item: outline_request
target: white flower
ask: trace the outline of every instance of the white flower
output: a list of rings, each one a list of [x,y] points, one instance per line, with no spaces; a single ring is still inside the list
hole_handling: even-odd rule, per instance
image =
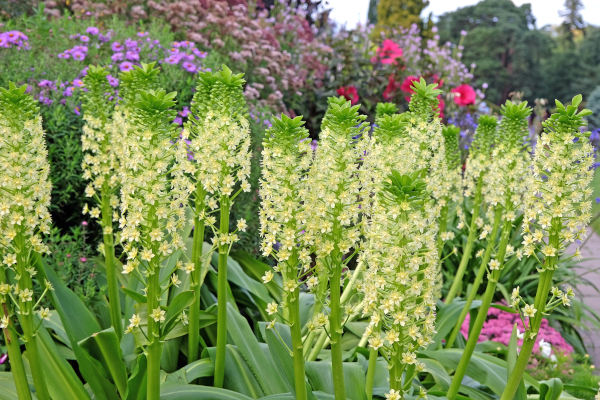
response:
[[[539,343],[539,350],[541,355],[545,358],[550,358],[552,354],[552,349],[551,344],[541,339]]]
[[[272,315],[276,313],[278,309],[278,306],[276,302],[271,302],[267,304],[266,313],[267,311],[268,315]]]
[[[533,318],[535,315],[537,311],[537,310],[533,305],[527,304],[523,309],[523,313],[526,317]]]
[[[152,312],[150,316],[155,322],[164,322],[166,313],[164,309],[163,311],[160,307],[156,307]]]

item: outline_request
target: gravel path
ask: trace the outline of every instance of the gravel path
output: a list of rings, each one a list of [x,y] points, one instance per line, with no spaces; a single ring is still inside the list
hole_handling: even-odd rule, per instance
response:
[[[581,264],[580,274],[599,288],[600,288],[600,236],[592,231],[589,238],[581,249],[583,260]],[[592,328],[581,333],[584,338],[589,353],[594,363],[600,367],[600,329],[596,328]],[[578,293],[583,303],[593,309],[596,313],[600,314],[600,294],[595,288],[586,285],[578,287]]]

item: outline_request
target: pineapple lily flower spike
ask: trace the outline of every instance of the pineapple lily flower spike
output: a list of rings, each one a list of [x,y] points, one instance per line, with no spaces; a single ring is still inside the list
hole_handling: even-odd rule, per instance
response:
[[[486,175],[486,182],[483,188],[484,200],[494,218],[493,227],[485,226],[479,239],[485,239],[491,233],[477,274],[476,281],[467,300],[472,302],[483,275],[487,273],[487,284],[477,316],[470,331],[466,345],[449,389],[448,398],[453,400],[459,391],[460,385],[482,329],[507,257],[515,255],[520,258],[520,249],[516,252],[509,243],[518,214],[523,212],[524,203],[523,198],[533,185],[531,178],[531,157],[524,144],[528,133],[528,117],[531,111],[526,102],[518,103],[507,101],[502,108],[503,117],[498,127],[498,133],[502,140],[498,140],[492,152],[490,168]],[[451,339],[455,338],[459,328],[455,326]],[[467,312],[464,307],[460,318],[465,316]],[[501,231],[499,240],[494,236]]]
[[[95,205],[90,209],[87,203],[84,207],[83,213],[97,219],[101,226],[103,234],[103,243],[100,249],[104,256],[111,323],[119,340],[123,332],[123,326],[121,312],[117,265],[115,257],[113,224],[113,220],[118,220],[116,213],[118,206],[118,175],[114,172],[119,170],[116,155],[113,149],[110,125],[113,108],[113,103],[108,100],[107,95],[111,89],[107,79],[108,72],[100,67],[90,66],[87,75],[83,78],[84,85],[87,89],[83,96],[83,117],[85,122],[82,135],[82,148],[84,155],[82,165],[83,177],[89,181],[85,191],[86,196],[94,200]]]
[[[45,374],[41,366],[37,335],[38,329],[44,329],[35,319],[34,312],[38,312],[43,319],[49,318],[49,310],[38,307],[43,297],[52,286],[46,281],[44,293],[34,302],[33,277],[36,273],[36,257],[50,251],[42,241],[42,234],[49,234],[51,221],[49,211],[51,185],[49,179],[49,166],[44,133],[38,107],[32,97],[26,93],[26,86],[17,87],[10,82],[8,89],[0,88],[0,168],[3,172],[0,182],[0,226],[2,233],[0,240],[0,300],[3,305],[0,326],[3,330],[18,395],[20,399],[31,399],[19,346],[19,336],[24,341],[37,398],[43,400],[50,400]],[[23,335],[18,335],[13,319],[16,313]]]
[[[543,314],[551,311],[555,307],[553,303],[554,297],[560,297],[564,305],[568,305],[569,290],[566,294],[556,288],[552,288],[552,279],[559,258],[568,245],[585,237],[586,229],[591,217],[591,200],[592,190],[590,185],[593,175],[593,149],[589,141],[589,132],[580,132],[579,128],[587,123],[582,117],[592,114],[590,110],[584,109],[578,112],[583,96],[579,95],[573,98],[571,104],[565,106],[557,100],[555,113],[543,124],[544,130],[536,145],[533,162],[533,184],[525,198],[525,211],[523,227],[525,247],[524,254],[538,258],[540,275],[534,303],[521,308],[521,300],[518,294],[513,291],[513,305],[526,317],[528,322],[522,347],[500,400],[512,400],[517,390],[537,338]],[[548,303],[548,297],[551,291],[553,295]]]
[[[247,115],[247,107],[243,94],[244,74],[234,74],[224,65],[222,70],[215,73],[207,72],[199,74],[197,89],[192,105],[190,118],[193,122],[187,125],[183,133],[183,140],[190,140],[189,149],[197,161],[186,164],[196,188],[192,197],[198,222],[205,216],[204,207],[210,212],[219,211],[219,227],[214,229],[214,244],[218,249],[217,332],[214,383],[217,387],[223,387],[225,362],[225,347],[227,340],[227,293],[229,289],[227,279],[227,259],[232,245],[237,239],[237,233],[229,231],[231,208],[236,197],[242,191],[247,192],[251,189],[248,179],[250,172],[250,130]],[[237,228],[240,232],[246,229],[246,222],[241,218],[237,223]],[[192,303],[194,314],[199,306],[199,297]],[[189,340],[198,340],[197,332],[193,331]],[[203,221],[215,227],[211,216]],[[195,287],[195,294],[199,296],[199,287]],[[198,250],[193,256],[199,257]],[[198,229],[194,234],[201,235]],[[199,277],[195,283],[199,286]]]
[[[273,255],[277,262],[275,270],[281,273],[284,291],[282,306],[284,315],[290,327],[294,368],[294,390],[297,400],[305,400],[307,396],[300,314],[300,287],[304,282],[311,290],[318,282],[318,278],[311,274],[311,262],[310,251],[303,246],[301,237],[304,227],[302,223],[305,211],[301,199],[306,187],[306,176],[311,164],[312,154],[308,132],[303,126],[304,122],[298,117],[291,119],[284,115],[279,119],[274,119],[272,128],[267,131],[263,144],[262,176],[260,183],[261,210],[259,215],[261,226],[260,232],[262,239],[261,248],[265,256]],[[268,314],[275,314],[279,307],[276,303],[270,303],[267,308]],[[262,278],[266,284],[273,279],[273,272],[269,271]],[[275,244],[279,243],[278,251],[274,250]]]
[[[131,106],[132,130],[126,138],[130,159],[122,166],[121,187],[121,213],[120,224],[122,228],[121,241],[128,261],[123,267],[123,272],[141,281],[145,288],[146,300],[146,329],[144,333],[140,315],[136,313],[131,318],[126,333],[140,330],[147,341],[145,348],[147,359],[147,399],[158,399],[160,395],[160,365],[163,340],[179,315],[170,315],[161,303],[162,294],[173,280],[167,277],[166,282],[161,282],[160,275],[163,261],[176,251],[185,249],[184,239],[180,234],[185,224],[185,207],[190,187],[181,168],[181,161],[187,158],[187,151],[181,141],[177,140],[177,128],[171,123],[175,113],[173,109],[175,92],[167,93],[161,89],[139,92]]]

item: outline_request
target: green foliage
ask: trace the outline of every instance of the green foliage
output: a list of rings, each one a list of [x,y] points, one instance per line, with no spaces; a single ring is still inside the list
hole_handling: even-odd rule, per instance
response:
[[[376,121],[385,116],[388,115],[396,114],[398,112],[398,108],[396,104],[387,102],[381,102],[383,103],[378,103],[376,106],[376,114],[375,119]]]
[[[529,3],[517,8],[511,0],[484,0],[475,5],[466,7],[441,15],[438,24],[441,40],[457,43],[461,40],[461,30],[469,32],[461,43],[464,47],[463,62],[468,65],[472,63],[476,64],[475,79],[478,84],[489,83],[485,98],[495,103],[500,103],[508,97],[509,93],[515,90],[523,91],[525,98],[532,100],[542,92],[548,77],[543,75],[541,68],[543,60],[550,55],[553,40],[543,32],[533,29],[535,21]]]
[[[453,169],[458,167],[461,162],[461,151],[459,146],[459,142],[460,130],[457,126],[453,125],[445,125],[442,129],[442,134],[444,138],[445,148],[446,161],[449,169]]]
[[[593,113],[588,109],[583,109],[579,112],[579,106],[582,101],[582,95],[577,95],[571,100],[571,104],[564,105],[558,100],[556,100],[556,111],[542,124],[545,129],[558,132],[578,132],[579,128],[587,125],[587,121],[583,118]]]
[[[266,131],[265,140],[266,143],[275,142],[280,143],[285,146],[287,143],[290,147],[302,140],[306,140],[308,137],[308,131],[303,127],[304,123],[301,116],[290,118],[284,114],[281,114],[280,118],[275,118],[272,122],[272,127]]]
[[[436,112],[437,114],[438,96],[443,92],[436,87],[440,86],[436,83],[428,84],[422,76],[419,81],[413,83],[412,88],[414,92],[411,97],[411,100],[409,104],[409,110],[420,118],[424,118],[428,120],[433,117]]]
[[[108,99],[111,89],[107,79],[108,73],[104,68],[96,66],[89,66],[87,74],[83,79],[84,85],[87,90],[82,95],[82,109],[84,113],[88,113],[96,118],[100,119],[104,123],[106,123],[112,114],[114,103],[109,101]]]
[[[503,116],[498,128],[499,133],[498,141],[512,147],[522,146],[528,133],[528,118],[531,113],[531,108],[527,106],[527,102],[514,103],[508,99],[505,104],[501,107],[501,112]]]
[[[217,113],[223,113],[229,115],[235,119],[247,116],[247,107],[245,99],[243,95],[243,86],[245,82],[243,73],[235,74],[224,64],[218,73],[206,72],[201,72],[198,76],[198,84],[196,88],[197,93],[194,97],[194,101],[192,105],[192,113],[201,119],[210,111]]]
[[[471,148],[472,154],[480,154],[489,155],[497,139],[496,136],[496,130],[498,123],[496,117],[489,115],[481,115],[478,121],[478,125],[474,137]]]
[[[400,174],[397,170],[393,170],[391,174],[388,176],[388,180],[384,182],[382,191],[380,194],[392,204],[402,205],[404,203],[418,203],[423,202],[426,185],[423,179],[423,171],[414,172],[408,175]]]
[[[373,136],[384,142],[389,140],[396,136],[400,135],[405,134],[405,127],[408,122],[409,116],[407,112],[402,114],[390,114],[384,115],[377,120],[377,124],[374,129]]]
[[[378,0],[376,12],[376,16],[377,22],[376,29],[378,32],[387,31],[398,26],[408,28],[413,24],[421,25],[420,13],[429,5],[429,0],[406,0],[402,1],[390,0]]]
[[[17,86],[12,82],[9,82],[8,88],[0,87],[0,115],[10,124],[14,126],[22,126],[26,121],[36,117],[39,113],[39,107],[31,96],[26,93],[27,85]]]
[[[357,135],[361,128],[362,124],[365,120],[366,116],[359,114],[360,105],[352,106],[350,101],[345,100],[342,96],[338,97],[332,97],[328,98],[328,102],[329,106],[325,115],[322,121],[322,131],[327,129],[338,135],[350,136],[352,137]]]

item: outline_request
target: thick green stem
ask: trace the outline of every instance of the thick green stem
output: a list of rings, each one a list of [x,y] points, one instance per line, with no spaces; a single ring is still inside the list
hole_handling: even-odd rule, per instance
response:
[[[340,301],[341,267],[341,263],[334,261],[332,268],[332,276],[330,282],[330,309],[329,320],[331,343],[331,351],[332,373],[334,391],[336,400],[346,400],[345,393],[341,340],[342,335],[341,316]]]
[[[537,338],[542,319],[545,309],[548,296],[552,286],[552,277],[557,264],[558,256],[546,257],[544,268],[540,275],[534,305],[536,312],[532,320],[530,318],[530,326],[525,332],[525,337],[514,368],[508,379],[507,384],[501,397],[501,400],[508,400],[512,399],[517,390],[530,357]],[[560,218],[554,218],[552,222],[552,226],[549,238],[549,244],[556,249],[560,249],[560,233],[562,229],[562,224]]]
[[[194,293],[194,299],[190,307],[189,315],[188,346],[188,364],[198,359],[199,351],[199,319],[201,292],[202,266],[202,256],[205,224],[204,218],[200,218],[200,214],[204,211],[204,203],[205,193],[202,187],[199,185],[196,191],[195,202],[195,213],[193,238],[192,259],[194,266],[194,270],[191,275],[192,281],[191,288]]]
[[[34,385],[36,390],[36,397],[40,400],[49,400],[50,398],[40,360],[37,342],[33,313],[33,300],[20,298],[18,311],[19,319],[23,333],[23,338],[27,352],[30,367]],[[18,287],[21,292],[25,290],[33,291],[33,286],[31,276],[28,270],[29,264],[28,250],[25,244],[25,239],[22,233],[18,233],[15,241],[17,252],[17,269],[19,277]]]
[[[445,232],[447,228],[448,205],[449,204],[445,204],[440,211],[439,224],[439,229],[438,233],[437,242],[438,254],[442,255],[441,254],[443,249],[444,243],[443,239],[441,234]]]
[[[478,290],[483,280],[487,265],[490,260],[492,252],[496,244],[496,238],[500,225],[502,215],[502,211],[496,208],[492,230],[490,237],[478,271],[464,306],[452,332],[446,344],[446,348],[452,347],[459,332],[466,315],[469,313],[471,305],[477,295]]]
[[[366,378],[366,394],[368,400],[372,400],[375,373],[378,353],[378,350],[370,349],[369,356],[369,360]]]
[[[229,244],[222,242],[229,231],[229,222],[230,200],[227,196],[222,196],[220,206],[220,229],[221,241],[219,246],[218,265],[217,312],[217,341],[215,363],[214,386],[219,387],[223,387],[224,380],[225,358],[225,354],[227,338],[227,261],[229,248]]]
[[[300,317],[299,290],[297,287],[294,292],[288,297],[287,307],[289,311],[289,318],[292,343],[292,349],[294,368],[294,383],[296,399],[299,400],[307,400],[307,395],[305,379],[305,369],[302,338]]]
[[[498,251],[497,259],[500,264],[499,269],[492,271],[487,284],[486,290],[483,296],[481,305],[478,311],[476,319],[469,333],[467,343],[464,350],[456,370],[447,395],[449,400],[454,400],[457,395],[471,357],[473,353],[483,326],[487,318],[487,314],[493,299],[503,263],[513,224],[509,221],[505,221],[502,233]]]
[[[10,318],[11,312],[11,305],[6,297],[1,305],[3,316],[9,318],[9,323],[7,327],[3,329],[3,332],[7,349],[11,370],[17,394],[19,400],[31,400],[31,396],[18,339],[18,335]],[[7,284],[7,280],[6,273],[4,268],[0,268],[0,283]]]
[[[160,262],[152,262],[153,265],[148,278],[147,303],[148,323],[147,335],[150,342],[147,348],[147,400],[158,400],[160,397],[160,367],[162,348],[162,344],[160,340],[159,322],[155,321],[151,316],[154,310],[160,307],[160,285],[159,280],[160,266]],[[159,260],[156,256],[153,260]]]
[[[464,248],[459,266],[450,289],[445,299],[445,303],[448,304],[459,294],[459,291],[463,283],[462,281],[465,271],[470,259],[474,242],[477,232],[477,221],[479,217],[482,199],[482,177],[479,177],[477,184],[475,196],[473,204],[473,212],[466,244]]]
[[[106,276],[108,289],[108,293],[109,307],[111,323],[119,341],[123,333],[123,324],[122,320],[119,290],[116,267],[114,249],[114,238],[112,230],[113,223],[112,218],[113,211],[110,202],[110,194],[107,190],[103,190],[101,206],[104,250]]]
[[[365,268],[364,264],[359,264],[355,269],[348,283],[345,287],[341,295],[340,304],[344,304],[351,296],[353,288],[358,278],[364,269]],[[317,357],[321,350],[328,344],[329,340],[327,334],[324,329],[319,335],[315,344],[315,345],[308,354],[307,361],[314,361]],[[306,347],[309,347],[314,339],[315,338],[309,335],[310,343],[307,339]]]

